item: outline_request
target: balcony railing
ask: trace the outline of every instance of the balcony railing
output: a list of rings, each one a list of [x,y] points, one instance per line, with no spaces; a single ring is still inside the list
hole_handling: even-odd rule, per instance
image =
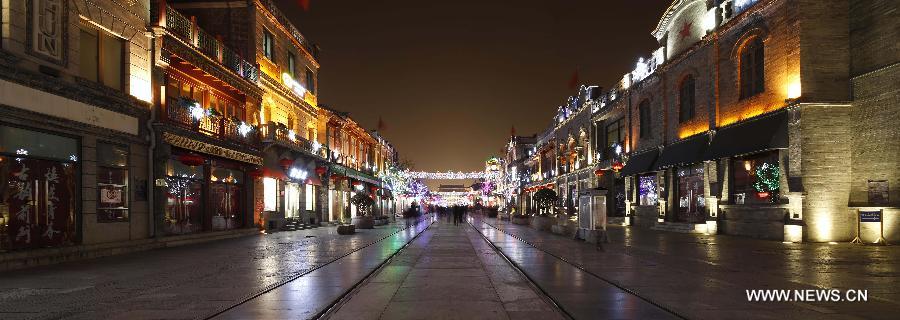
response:
[[[171,6],[164,0],[158,0],[155,10],[158,15],[158,25],[166,29],[168,33],[188,44],[211,59],[219,63],[242,78],[253,82],[257,82],[259,77],[259,70],[256,65],[244,59],[233,50],[225,46],[223,42],[197,26],[196,20],[192,18],[188,18]]]
[[[311,142],[305,138],[301,137],[287,128],[283,124],[271,122],[260,127],[260,136],[263,142],[275,142],[284,144],[298,150],[302,150],[317,155],[322,156],[322,148],[316,143]]]
[[[172,99],[167,102],[165,113],[165,121],[170,124],[209,136],[255,148],[258,144],[257,129],[253,126],[247,124],[237,119],[229,118],[213,113],[201,107],[194,102],[186,99]]]

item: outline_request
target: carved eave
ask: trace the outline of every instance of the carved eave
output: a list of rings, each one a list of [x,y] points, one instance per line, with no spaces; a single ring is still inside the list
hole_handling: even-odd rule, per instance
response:
[[[191,47],[186,45],[179,39],[173,36],[166,34],[162,39],[162,45],[163,55],[173,55],[189,63],[195,67],[221,81],[225,84],[234,88],[259,102],[262,98],[263,92],[256,84],[239,76],[228,70],[218,62],[211,59]]]
[[[256,148],[209,136],[177,126],[167,124],[163,122],[158,122],[153,125],[161,138],[166,133],[172,134],[192,140],[226,149],[233,150],[249,154],[255,156],[263,156],[261,150]]]

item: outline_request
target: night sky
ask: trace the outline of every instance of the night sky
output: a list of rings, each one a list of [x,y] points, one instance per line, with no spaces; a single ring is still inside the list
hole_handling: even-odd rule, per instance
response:
[[[416,170],[483,170],[483,161],[490,156],[499,154],[514,124],[519,135],[529,135],[546,130],[558,106],[576,92],[567,86],[577,67],[581,83],[610,87],[633,67],[638,57],[647,55],[659,46],[650,33],[670,1],[530,0],[509,1],[491,0],[311,0],[311,9],[305,13],[295,0],[275,0],[307,38],[320,45],[319,102],[349,113],[367,129],[375,129],[380,115],[388,126],[384,134],[397,148],[402,157],[412,161]]]

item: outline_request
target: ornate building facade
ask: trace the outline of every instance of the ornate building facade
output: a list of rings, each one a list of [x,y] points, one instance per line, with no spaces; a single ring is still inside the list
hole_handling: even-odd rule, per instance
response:
[[[392,195],[389,190],[384,188],[384,183],[381,178],[389,167],[396,165],[398,158],[393,146],[376,131],[368,131],[350,117],[349,113],[338,111],[324,106],[320,108],[319,121],[321,142],[331,164],[326,172],[327,204],[324,221],[336,222],[349,220],[358,217],[362,214],[352,202],[352,197],[361,194],[374,198],[375,204],[375,213],[388,215],[395,212],[396,206]]]
[[[153,32],[156,37],[156,62],[154,68],[156,97],[152,130],[154,137],[153,147],[155,187],[157,195],[154,207],[157,227],[165,236],[253,228],[261,222],[262,217],[254,211],[261,199],[257,194],[261,187],[256,173],[264,163],[260,136],[261,126],[255,115],[259,114],[263,90],[257,85],[260,75],[257,65],[214,34],[202,27],[202,21],[181,11],[172,3],[158,1],[153,3]]]
[[[686,232],[721,233],[784,241],[849,241],[858,235],[860,242],[897,241],[900,237],[897,219],[900,166],[896,121],[898,52],[895,42],[897,30],[889,26],[898,13],[895,1],[850,2],[844,1],[733,0],[677,0],[670,5],[652,33],[661,47],[637,62],[635,68],[610,89],[584,103],[591,106],[593,159],[587,159],[595,174],[595,185],[611,191],[607,214],[626,216],[625,222],[656,229]],[[531,159],[532,181],[530,187],[554,187],[565,197],[559,178],[570,153],[564,150],[573,140],[557,135],[556,125],[542,135]]]
[[[247,113],[249,121],[258,125],[260,140],[259,150],[263,158],[261,177],[255,181],[256,198],[261,198],[254,210],[256,219],[264,222],[268,228],[291,229],[318,224],[322,219],[322,204],[320,200],[324,194],[322,179],[315,173],[317,168],[327,165],[324,152],[317,140],[317,126],[318,108],[316,95],[319,64],[317,60],[318,51],[272,2],[267,0],[250,0],[246,1],[172,1],[174,7],[190,16],[192,21],[210,32],[211,37],[234,49],[238,56],[247,58],[251,65],[258,67],[258,75],[254,83],[260,93],[258,107]]]

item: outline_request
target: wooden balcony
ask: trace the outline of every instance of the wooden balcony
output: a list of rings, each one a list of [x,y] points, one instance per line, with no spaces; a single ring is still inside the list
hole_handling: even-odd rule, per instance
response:
[[[260,127],[259,134],[260,138],[263,143],[277,143],[293,149],[321,157],[324,157],[324,153],[325,149],[316,143],[310,141],[289,130],[285,125],[278,123],[271,122]]]
[[[162,28],[169,35],[180,40],[186,44],[240,77],[256,84],[259,78],[259,68],[253,63],[245,59],[232,49],[224,45],[222,41],[209,33],[199,28],[195,19],[186,17],[171,6],[164,0],[158,0],[153,7],[153,17],[157,18],[156,26]]]
[[[239,119],[229,118],[216,114],[208,110],[204,109],[193,101],[186,99],[171,99],[166,105],[164,112],[162,113],[164,122],[181,128],[197,132],[201,134],[255,149],[259,146],[259,140],[258,135],[259,131],[256,127],[245,123]]]

